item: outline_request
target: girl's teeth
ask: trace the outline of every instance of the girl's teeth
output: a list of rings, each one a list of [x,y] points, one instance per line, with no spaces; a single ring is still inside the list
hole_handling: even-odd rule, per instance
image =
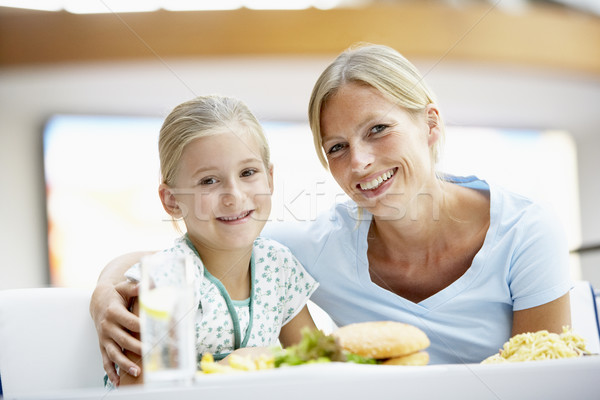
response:
[[[393,171],[387,171],[377,178],[369,182],[360,184],[360,188],[363,190],[371,190],[376,188],[382,183],[388,179],[393,175]]]
[[[236,217],[223,217],[219,218],[225,221],[232,221],[244,218],[250,213],[248,212],[245,213]]]

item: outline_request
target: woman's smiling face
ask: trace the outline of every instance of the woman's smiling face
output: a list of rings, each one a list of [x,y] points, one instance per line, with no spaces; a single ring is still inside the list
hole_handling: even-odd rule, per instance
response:
[[[429,127],[424,114],[430,111],[430,107],[421,115],[411,114],[391,101],[377,90],[369,86],[356,83],[348,83],[343,86],[324,104],[321,115],[321,128],[323,148],[326,155],[331,173],[344,191],[360,206],[367,209],[375,215],[393,218],[404,216],[408,202],[417,197],[434,175],[430,147],[437,139],[436,128]]]

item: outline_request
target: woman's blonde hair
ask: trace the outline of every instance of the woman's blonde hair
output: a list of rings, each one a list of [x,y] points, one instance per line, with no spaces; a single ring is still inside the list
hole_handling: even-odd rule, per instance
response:
[[[262,160],[268,170],[270,162],[270,150],[261,125],[246,105],[241,100],[230,97],[215,95],[208,95],[199,97],[183,103],[174,108],[166,118],[161,128],[159,138],[159,153],[162,183],[172,186],[174,182],[183,151],[185,146],[196,139],[216,134],[228,130],[239,135],[245,132],[255,136],[259,144]],[[241,126],[244,132],[239,132]]]
[[[357,83],[367,85],[374,88],[398,105],[409,111],[413,116],[422,113],[429,104],[435,103],[434,95],[428,88],[416,68],[405,58],[395,50],[387,46],[370,44],[358,44],[341,53],[323,72],[316,82],[311,95],[308,112],[309,120],[313,135],[314,145],[318,156],[324,167],[328,168],[327,158],[322,147],[321,122],[321,113],[326,102],[344,85],[348,83]],[[439,155],[440,138],[434,145],[432,151],[432,157],[435,162]]]

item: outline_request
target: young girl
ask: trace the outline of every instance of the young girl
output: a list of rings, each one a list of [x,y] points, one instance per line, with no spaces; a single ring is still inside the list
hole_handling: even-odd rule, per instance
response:
[[[174,247],[165,251],[191,255],[200,272],[204,269],[204,278],[197,274],[202,300],[197,303],[196,348],[199,355],[208,352],[220,360],[237,349],[245,347],[263,347],[276,344],[278,339],[286,347],[300,341],[302,327],[315,327],[305,304],[318,285],[286,247],[272,240],[258,237],[270,214],[273,185],[273,168],[270,162],[269,147],[259,122],[242,102],[233,98],[217,96],[203,96],[184,103],[176,107],[165,120],[160,132],[159,147],[162,181],[159,187],[160,198],[166,212],[174,218],[184,220],[187,233],[177,240]],[[135,377],[121,372],[121,384],[141,383],[142,375]],[[127,357],[141,366],[141,356],[130,352]],[[132,277],[139,276],[139,264],[125,274]]]

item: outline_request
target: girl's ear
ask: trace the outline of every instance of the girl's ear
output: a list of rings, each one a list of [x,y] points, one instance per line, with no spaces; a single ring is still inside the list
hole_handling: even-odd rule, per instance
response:
[[[163,207],[167,213],[176,219],[182,218],[183,214],[175,197],[174,192],[169,186],[163,183],[159,187],[159,194]]]
[[[268,181],[271,194],[273,194],[274,188],[274,184],[273,175],[274,167],[272,163],[269,165],[268,174]]]
[[[426,122],[429,128],[428,135],[428,144],[430,147],[434,144],[441,138],[442,132],[441,119],[439,114],[439,110],[435,104],[431,103],[426,106],[425,113]]]

